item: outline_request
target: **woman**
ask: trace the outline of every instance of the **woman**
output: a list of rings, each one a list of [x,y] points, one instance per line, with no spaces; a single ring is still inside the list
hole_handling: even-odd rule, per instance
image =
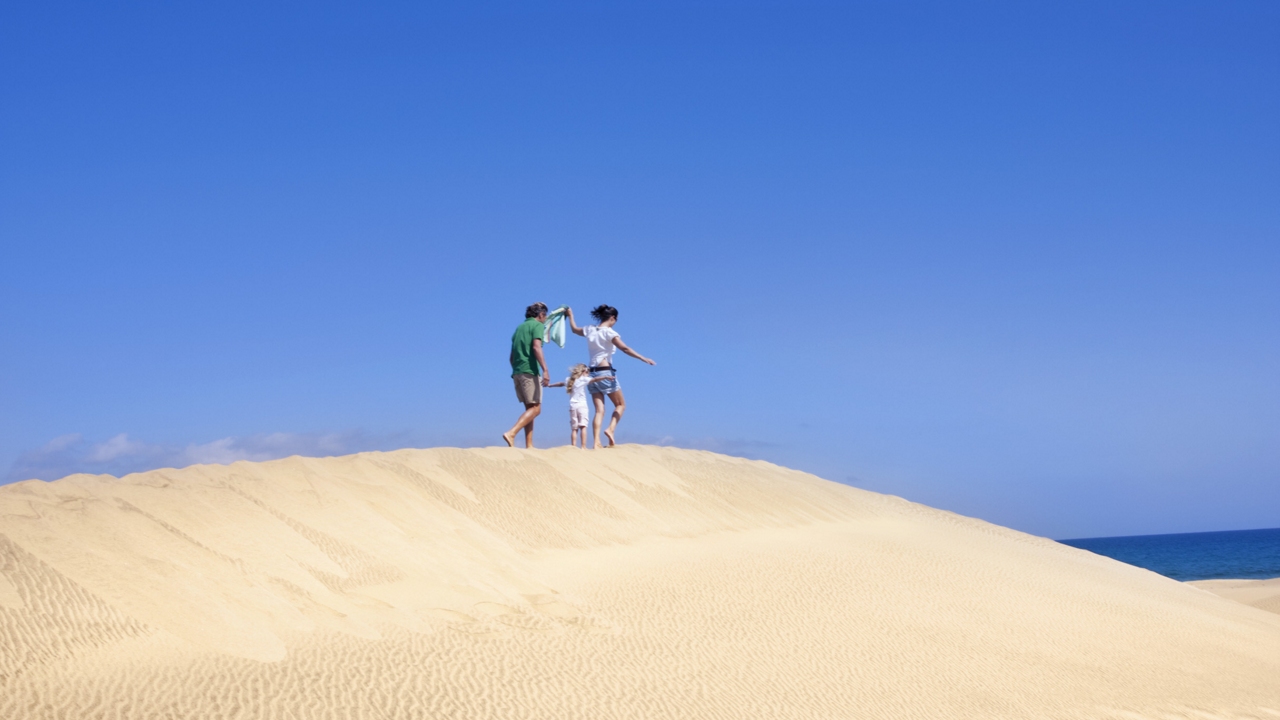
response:
[[[608,397],[614,406],[610,424],[602,431],[608,439],[608,448],[615,444],[614,434],[625,409],[625,399],[618,383],[612,361],[615,349],[651,365],[657,365],[654,360],[644,357],[627,346],[614,329],[618,316],[617,308],[602,304],[590,312],[598,324],[581,327],[577,326],[571,308],[566,312],[572,332],[587,339],[590,359],[589,365],[590,379],[587,389],[591,392],[595,410],[592,424],[594,441],[593,448],[600,448],[602,417],[605,407],[604,398]]]

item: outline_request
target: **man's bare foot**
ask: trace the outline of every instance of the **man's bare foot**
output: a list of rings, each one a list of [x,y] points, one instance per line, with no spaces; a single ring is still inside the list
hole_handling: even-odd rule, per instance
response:
[[[502,436],[504,440],[509,447],[514,447],[514,434],[508,434],[504,433]]]
[[[612,447],[615,445],[614,436],[610,430],[606,429],[601,432],[606,436],[608,440],[608,445],[605,447]]]

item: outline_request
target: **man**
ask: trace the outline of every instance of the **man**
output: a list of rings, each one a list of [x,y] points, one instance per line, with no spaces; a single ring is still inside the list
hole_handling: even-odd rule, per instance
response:
[[[540,414],[542,390],[549,382],[547,369],[542,348],[542,341],[548,309],[544,303],[537,302],[527,307],[525,320],[516,330],[512,338],[512,344],[509,358],[517,397],[525,408],[516,423],[503,437],[508,446],[514,447],[515,438],[520,430],[524,429],[526,448],[534,448],[533,439],[534,420]]]

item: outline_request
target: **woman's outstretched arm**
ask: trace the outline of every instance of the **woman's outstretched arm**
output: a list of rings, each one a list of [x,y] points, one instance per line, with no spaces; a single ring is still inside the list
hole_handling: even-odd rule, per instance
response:
[[[571,331],[575,334],[580,336],[584,336],[584,330],[576,324],[571,307],[566,309],[566,316],[568,320]]]
[[[643,356],[630,348],[623,342],[619,336],[614,336],[612,341],[615,346],[624,353],[650,365],[656,365],[656,361]]]

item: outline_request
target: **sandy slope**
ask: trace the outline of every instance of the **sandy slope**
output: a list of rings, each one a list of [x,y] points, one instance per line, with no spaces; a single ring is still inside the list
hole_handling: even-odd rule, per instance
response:
[[[1221,596],[1271,612],[1280,614],[1280,578],[1262,580],[1211,580],[1190,582],[1189,584]]]
[[[770,465],[694,451],[627,446],[604,452],[435,449],[163,470],[124,477],[74,476],[53,483],[29,482],[0,488],[0,718],[82,718],[1280,718],[1280,616],[1056,543]]]

